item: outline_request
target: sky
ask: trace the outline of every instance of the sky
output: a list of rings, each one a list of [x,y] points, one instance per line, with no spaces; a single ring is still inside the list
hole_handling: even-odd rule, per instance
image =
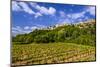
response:
[[[81,22],[91,19],[95,19],[96,15],[95,10],[96,9],[95,6],[83,5],[68,4],[64,4],[50,3],[37,2],[33,2],[17,1],[12,1],[11,15],[12,21],[12,35],[14,36],[18,34],[21,34],[28,33],[36,29],[43,28],[47,28],[45,27],[52,26],[58,24],[69,24]]]

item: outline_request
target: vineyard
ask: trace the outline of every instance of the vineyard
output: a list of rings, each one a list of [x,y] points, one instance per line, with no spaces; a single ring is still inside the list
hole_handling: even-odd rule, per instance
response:
[[[28,44],[27,46],[27,44],[19,45],[20,44],[14,45],[12,47],[12,66],[21,65],[29,65],[44,64],[50,64],[59,63],[74,62],[78,62],[91,61],[95,61],[96,59],[95,54],[96,50],[95,52],[95,47],[93,46],[83,45],[79,44],[67,43],[46,43],[48,44],[44,43],[43,44],[41,43],[37,44],[33,43],[32,44]]]

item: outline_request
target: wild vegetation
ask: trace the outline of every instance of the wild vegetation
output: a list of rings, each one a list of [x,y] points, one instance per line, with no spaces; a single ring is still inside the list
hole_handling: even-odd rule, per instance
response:
[[[71,24],[66,24],[58,26],[54,26],[43,29],[37,29],[27,34],[22,34],[16,35],[16,36],[12,38],[13,43],[12,48],[12,64],[13,66],[20,65],[24,65],[41,64],[45,64],[60,63],[71,62],[88,61],[95,61],[96,59],[95,54],[96,38],[96,25],[95,20],[90,20],[88,21],[83,22],[85,23]]]
[[[65,25],[57,26],[59,27],[53,26],[53,29],[48,28],[46,29],[37,29],[28,34],[20,34],[15,37],[12,38],[14,39],[12,39],[14,43],[23,44],[28,44],[33,42],[38,43],[47,43],[60,42],[75,43],[80,44],[95,45],[96,37],[96,27],[95,20],[90,20],[92,21],[88,21],[84,23],[75,24]]]

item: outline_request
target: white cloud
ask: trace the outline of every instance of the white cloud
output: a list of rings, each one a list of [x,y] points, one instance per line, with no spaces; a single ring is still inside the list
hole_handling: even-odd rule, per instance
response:
[[[46,27],[48,26],[42,25],[36,24],[38,25],[35,25],[29,28],[32,30],[39,29],[47,28]]]
[[[12,35],[15,36],[18,34],[22,34],[29,33],[36,29],[42,29],[47,27],[43,25],[35,25],[33,26],[28,26],[22,27],[18,26],[12,27]]]
[[[42,14],[38,12],[34,14],[36,15],[33,17],[38,18],[40,16],[42,16]]]
[[[46,15],[54,15],[56,13],[56,9],[52,7],[47,8],[43,6],[41,6],[36,3],[30,3],[31,6],[38,10],[39,13]]]
[[[40,13],[48,15],[48,9],[44,7],[41,7],[39,11],[40,11]]]
[[[15,26],[17,27],[12,27],[12,30],[19,31],[21,31],[21,27],[19,26]]]
[[[59,18],[58,22],[56,23],[61,25],[62,24],[67,24],[72,23],[72,19],[71,19],[67,17],[65,18]]]
[[[67,24],[75,22],[76,20],[79,21],[79,19],[85,17],[85,12],[84,11],[76,13],[71,13],[67,14],[63,11],[59,11],[59,15],[61,15],[59,17],[58,24],[66,24],[67,22]]]
[[[48,26],[42,25],[37,25],[37,27],[42,28],[46,28]]]
[[[48,14],[53,14],[54,13],[54,9],[53,8],[48,8],[50,9],[44,8],[46,7],[41,7],[39,11],[41,14],[50,15]],[[53,13],[52,10],[52,9],[53,9]]]
[[[52,7],[48,7],[50,8],[48,9],[45,7],[41,7],[39,11],[41,14],[50,15],[52,15],[56,13],[56,9]]]
[[[17,4],[19,3],[15,1],[12,1],[12,10],[15,11],[21,11],[21,7]]]
[[[22,33],[22,34],[29,33],[32,31],[30,30],[24,30]]]
[[[87,8],[87,13],[88,11],[91,15],[95,16],[95,9],[97,8],[93,7],[91,7],[91,6]]]
[[[19,26],[15,26],[17,27],[12,27],[12,31],[22,32],[22,28]]]
[[[24,27],[25,29],[24,29],[19,26],[15,26],[17,27],[12,27],[12,35],[15,36],[18,34],[22,34],[31,32],[31,30],[26,30],[28,29],[28,26]],[[26,28],[27,28],[27,29],[26,29]]]
[[[14,34],[17,34],[18,32],[19,31],[12,30],[13,35]]]
[[[20,2],[12,1],[12,10],[15,11],[23,11],[29,14],[35,14],[35,12],[24,2]]]
[[[50,7],[48,11],[48,12],[50,15],[54,15],[56,13],[56,9],[52,7]]]
[[[88,7],[86,7],[83,11],[76,13],[72,13],[66,14],[65,12],[61,11],[59,12],[60,16],[59,22],[63,21],[62,22],[62,23],[65,22],[63,23],[67,22],[65,23],[69,22],[74,23],[72,22],[78,21],[79,21],[79,22],[83,20],[84,17],[84,20],[88,20],[90,18],[84,14],[88,13],[87,12],[91,15],[95,16],[95,7],[91,6]]]
[[[29,26],[25,26],[24,29],[27,30],[29,29]]]
[[[37,12],[35,12],[30,8],[28,4],[24,2],[20,2],[12,1],[12,10],[15,11],[23,11],[29,14],[33,14],[35,18],[37,18],[44,15],[52,15],[52,16],[56,13],[56,9],[52,7],[47,8],[43,6],[41,6],[36,3],[29,2],[31,3],[29,4],[37,10]]]
[[[84,17],[85,12],[78,12],[80,13],[76,13],[68,14],[67,17],[74,19],[76,19]]]
[[[24,2],[19,2],[19,4],[22,8],[22,10],[30,14],[35,14],[35,12]]]
[[[33,26],[29,29],[34,30],[39,28],[37,26]]]

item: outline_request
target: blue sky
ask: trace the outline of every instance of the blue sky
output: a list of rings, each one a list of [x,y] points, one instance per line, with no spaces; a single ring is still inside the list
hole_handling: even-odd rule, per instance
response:
[[[67,4],[62,4],[48,3],[32,2],[26,2],[16,1],[12,1],[12,31],[13,35],[19,34],[28,33],[35,29],[39,28],[43,28],[54,25],[59,24],[64,24],[68,23],[68,24],[72,23],[76,23],[84,21],[91,19],[95,19],[95,6],[85,6],[81,5]]]

